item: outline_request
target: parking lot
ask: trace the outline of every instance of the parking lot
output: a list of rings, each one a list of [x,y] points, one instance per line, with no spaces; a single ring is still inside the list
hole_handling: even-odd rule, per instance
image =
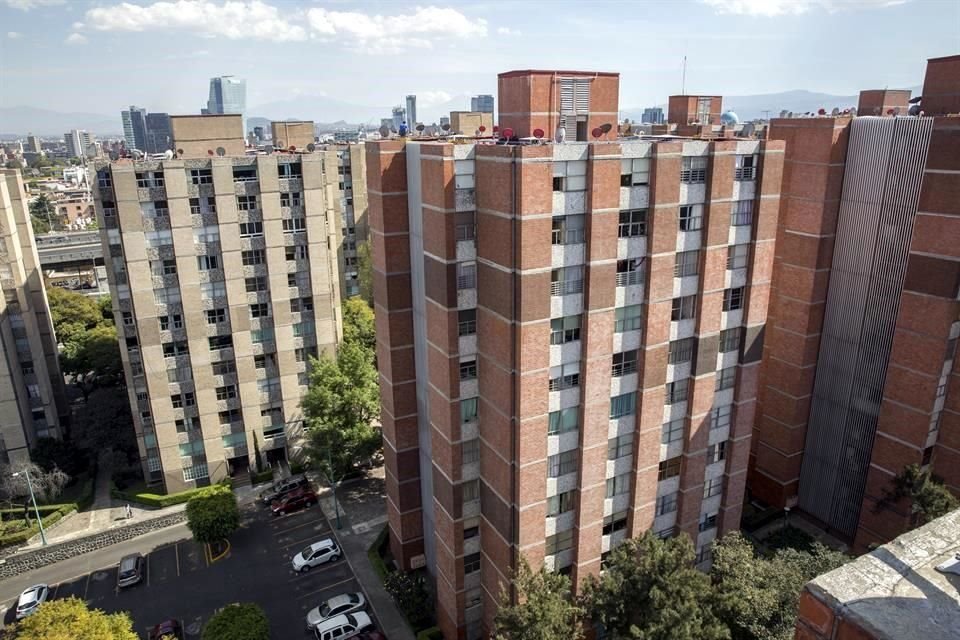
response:
[[[142,550],[147,559],[144,581],[123,591],[116,588],[118,566],[114,565],[50,584],[52,597],[56,599],[76,596],[107,612],[129,611],[134,621],[134,628],[145,639],[148,628],[171,617],[181,620],[188,638],[198,637],[203,625],[217,609],[232,602],[255,602],[264,609],[269,619],[273,638],[309,637],[304,622],[307,611],[329,597],[362,589],[345,557],[298,575],[291,567],[291,558],[308,544],[333,535],[331,528],[318,507],[312,507],[298,513],[273,518],[266,507],[250,505],[244,507],[244,524],[231,538],[231,550],[222,558],[212,557],[205,547],[190,539]],[[6,624],[11,623],[16,602],[7,602]]]

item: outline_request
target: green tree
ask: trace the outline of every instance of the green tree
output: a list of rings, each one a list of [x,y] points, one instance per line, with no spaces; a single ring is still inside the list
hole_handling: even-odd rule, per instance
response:
[[[202,633],[202,640],[270,640],[269,621],[263,610],[257,605],[252,603],[234,603],[226,606],[212,616],[205,626]]]
[[[22,165],[19,160],[9,160],[5,162],[5,169],[14,169],[18,170],[22,169]]]
[[[102,317],[101,324],[114,325],[114,317],[112,307],[112,298],[108,294],[100,297],[97,303]]]
[[[912,464],[905,467],[892,481],[893,489],[885,491],[885,496],[877,505],[878,511],[905,498],[909,500],[917,525],[925,523],[942,516],[960,507],[960,502],[943,484],[941,480],[916,464]]]
[[[433,622],[433,599],[427,589],[423,574],[412,572],[395,571],[388,574],[384,580],[384,588],[394,599],[398,607],[411,625],[416,629],[427,627]]]
[[[357,244],[358,268],[359,295],[369,306],[373,307],[374,303],[373,290],[373,276],[370,241]]]
[[[90,460],[89,451],[73,443],[57,438],[43,437],[37,439],[30,453],[30,459],[46,472],[59,469],[69,476],[74,477],[84,472],[89,466]]]
[[[41,194],[29,204],[29,209],[33,224],[35,233],[45,233],[52,229],[57,229],[61,228],[56,211],[56,207],[46,194]]]
[[[782,548],[769,557],[759,556],[751,543],[738,532],[732,532],[714,544],[712,569],[710,573],[716,596],[715,611],[731,630],[733,640],[789,640],[793,638],[799,598],[804,584],[814,577],[844,564],[850,558],[815,541],[809,551]]]
[[[54,328],[58,341],[63,344],[67,344],[88,330],[103,324],[105,319],[99,302],[91,297],[59,287],[48,287],[47,296]]]
[[[71,421],[71,440],[75,445],[94,452],[112,449],[132,455],[139,461],[139,455],[129,400],[126,394],[115,390],[100,389],[93,392],[85,403],[77,408]]]
[[[570,579],[566,576],[548,571],[541,566],[537,572],[532,571],[525,559],[522,559],[513,581],[516,589],[518,602],[514,604],[507,589],[501,593],[499,606],[494,620],[496,640],[578,640],[583,637],[581,622],[584,610],[572,599]]]
[[[371,355],[375,353],[376,346],[375,325],[374,313],[371,307],[358,297],[354,297],[346,300],[343,305],[343,332],[344,342],[350,342],[361,346],[369,351]]]
[[[192,497],[187,503],[186,511],[188,527],[191,531],[195,540],[202,543],[212,543],[224,540],[238,528],[240,523],[240,515],[236,498],[230,486],[219,484],[204,488]]]
[[[112,326],[100,325],[83,333],[78,334],[69,342],[65,344],[61,357],[61,368],[65,374],[72,376],[75,383],[87,400],[92,391],[100,387],[120,385],[123,380],[123,368],[116,328]]]
[[[695,553],[691,540],[683,535],[663,540],[648,530],[641,538],[625,540],[609,556],[604,574],[600,577],[590,576],[583,584],[583,603],[593,621],[602,624],[613,639],[651,640],[724,640],[730,638],[730,629],[713,613],[713,598],[708,577],[694,568]]]
[[[61,639],[80,640],[138,640],[137,634],[133,631],[132,622],[128,614],[123,612],[119,613],[107,614],[98,609],[89,609],[85,602],[75,597],[65,599],[48,601],[40,605],[36,612],[16,624],[15,633],[16,640],[57,640]]]

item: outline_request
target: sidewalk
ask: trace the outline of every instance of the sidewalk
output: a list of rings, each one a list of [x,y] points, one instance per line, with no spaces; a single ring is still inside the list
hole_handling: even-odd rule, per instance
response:
[[[384,632],[390,640],[414,640],[414,636],[390,595],[385,591],[378,575],[371,565],[366,552],[387,522],[385,498],[384,471],[381,467],[371,471],[367,477],[342,485],[337,492],[341,527],[337,530],[337,518],[333,498],[329,489],[320,484],[320,506],[332,526],[347,560],[365,592]]]

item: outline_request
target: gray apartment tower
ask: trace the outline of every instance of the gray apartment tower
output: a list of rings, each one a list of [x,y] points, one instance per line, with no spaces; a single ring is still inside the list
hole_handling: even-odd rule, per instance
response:
[[[221,76],[210,79],[209,94],[207,105],[207,113],[211,115],[234,114],[239,114],[244,117],[242,121],[245,132],[246,89],[246,80],[233,76]]]
[[[494,99],[493,95],[485,94],[481,94],[471,98],[471,111],[475,112],[494,113]]]
[[[128,109],[121,112],[125,144],[127,149],[137,149],[142,151],[146,149],[147,141],[146,121],[147,113],[146,109],[131,105]]]

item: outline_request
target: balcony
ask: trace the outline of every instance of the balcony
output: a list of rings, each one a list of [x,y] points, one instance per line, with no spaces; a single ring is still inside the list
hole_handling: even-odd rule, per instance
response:
[[[749,167],[737,167],[735,170],[735,175],[734,177],[735,181],[752,181],[756,179],[756,167],[751,166]]]

